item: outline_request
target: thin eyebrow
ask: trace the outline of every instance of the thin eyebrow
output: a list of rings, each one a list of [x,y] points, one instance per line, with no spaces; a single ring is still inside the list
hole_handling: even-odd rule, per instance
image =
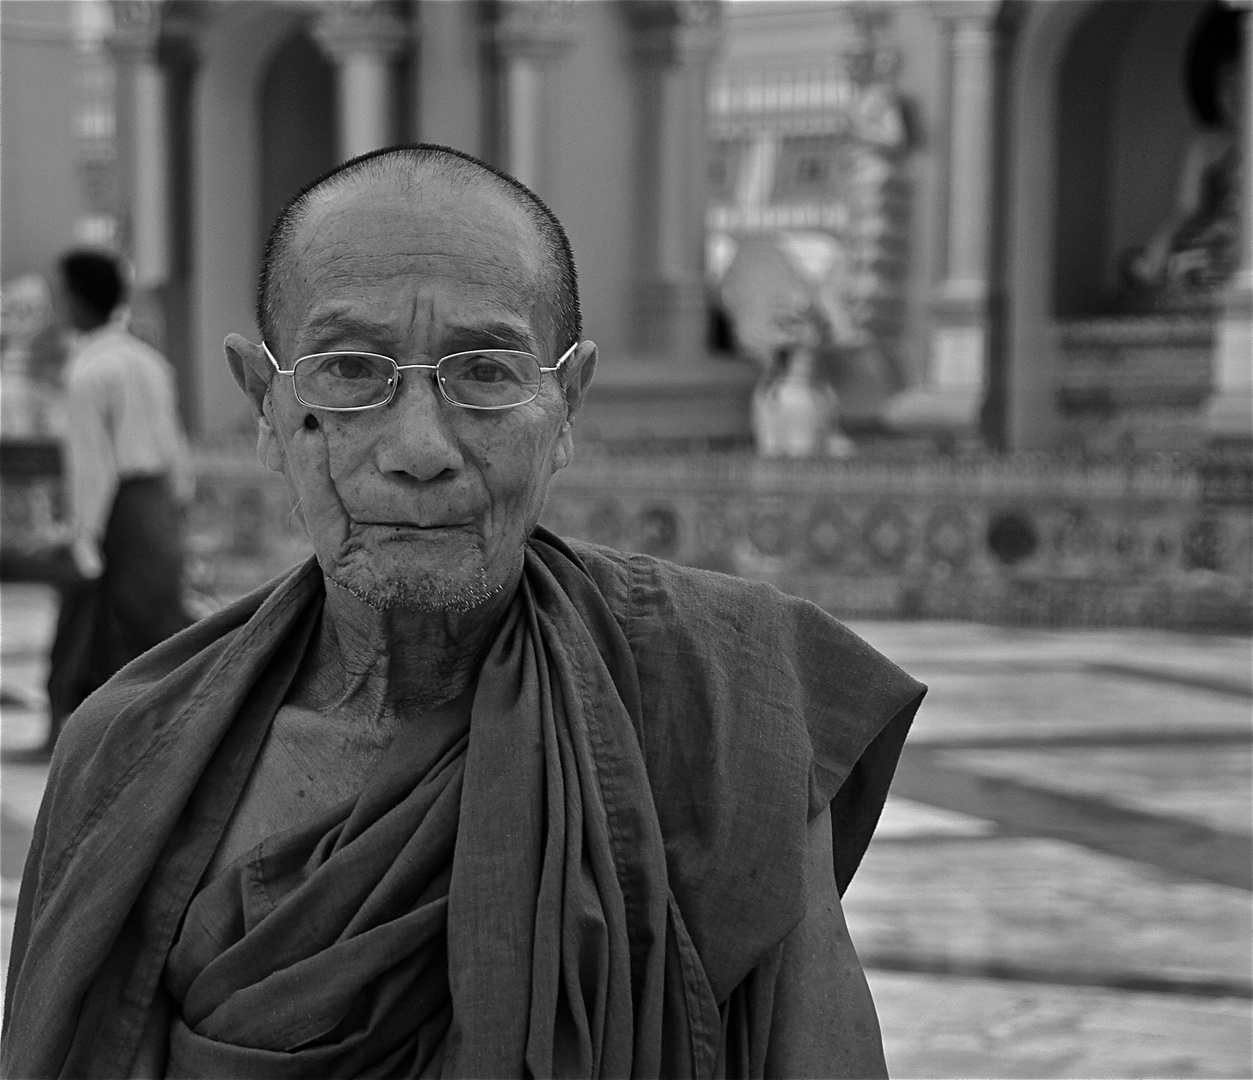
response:
[[[450,342],[463,341],[472,343],[477,340],[488,339],[500,347],[531,352],[535,350],[535,344],[531,335],[521,327],[505,322],[491,322],[450,326],[445,328],[442,338]]]
[[[444,327],[440,337],[449,343],[447,354],[474,348],[486,339],[496,347],[532,352],[538,352],[537,344],[526,328],[500,319],[478,323],[456,324]],[[327,338],[344,334],[361,337],[372,341],[391,340],[392,326],[342,309],[330,308],[313,315],[301,336],[319,350],[325,346]]]
[[[347,334],[374,340],[391,338],[391,327],[384,323],[375,321],[346,311],[330,309],[314,315],[302,332],[301,337],[320,346],[324,345],[326,337],[334,335]]]

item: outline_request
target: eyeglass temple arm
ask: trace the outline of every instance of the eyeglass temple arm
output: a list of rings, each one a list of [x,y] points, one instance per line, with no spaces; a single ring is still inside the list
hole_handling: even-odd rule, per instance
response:
[[[281,368],[277,360],[269,349],[266,343],[262,341],[261,346],[277,373],[282,374],[293,375],[294,371]]]
[[[582,342],[576,340],[556,362],[552,367],[540,367],[541,372],[551,372],[559,370],[564,363],[570,358]]]

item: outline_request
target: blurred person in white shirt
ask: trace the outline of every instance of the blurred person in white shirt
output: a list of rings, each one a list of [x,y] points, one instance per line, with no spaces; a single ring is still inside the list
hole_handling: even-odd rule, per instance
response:
[[[58,295],[65,317],[79,334],[70,351],[64,374],[68,419],[62,455],[73,561],[80,579],[64,585],[49,674],[50,730],[43,752],[50,754],[63,722],[82,700],[128,662],[191,622],[182,602],[184,508],[194,495],[194,479],[187,442],[178,414],[174,371],[160,353],[130,333],[126,324],[127,284],[118,260],[108,253],[84,249],[67,252],[59,261]]]

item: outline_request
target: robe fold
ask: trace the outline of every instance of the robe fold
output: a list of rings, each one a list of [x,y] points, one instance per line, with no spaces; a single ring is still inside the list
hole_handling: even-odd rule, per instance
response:
[[[528,543],[522,580],[479,674],[468,723],[404,727],[357,796],[263,842],[207,881],[205,875],[275,716],[310,646],[325,594],[313,561],[143,655],[85,703],[65,730],[54,758],[19,896],[6,1001],[4,1064],[6,1076],[678,1076],[763,1075],[782,946],[806,914],[806,862],[811,824],[830,816],[835,879],[842,893],[870,840],[908,727],[925,689],[818,608],[768,587],[557,538],[539,528]]]

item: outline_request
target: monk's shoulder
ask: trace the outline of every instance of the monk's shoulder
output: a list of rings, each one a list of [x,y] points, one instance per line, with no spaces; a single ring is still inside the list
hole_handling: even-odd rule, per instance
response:
[[[800,602],[766,583],[748,580],[724,573],[677,564],[645,554],[627,552],[583,541],[567,541],[595,582],[602,595],[622,621],[630,620],[661,632],[691,633],[693,629],[702,630],[713,624],[749,629],[768,613]]]
[[[650,768],[659,779],[671,772],[685,783],[743,768],[781,780],[803,760],[807,768],[815,753],[844,776],[879,730],[919,695],[923,687],[847,626],[808,600],[783,593],[771,584],[584,543],[569,543],[621,626],[635,661],[641,697],[643,734]]]
[[[646,659],[652,654],[669,655],[677,651],[691,659],[732,665],[740,658],[752,658],[756,663],[783,667],[793,674],[795,665],[821,658],[823,668],[842,667],[847,680],[851,668],[861,676],[896,668],[891,662],[840,621],[810,601],[786,593],[766,582],[751,580],[716,571],[680,565],[644,554],[623,552],[583,542],[569,542],[626,631],[638,659]]]
[[[65,722],[54,750],[41,814],[47,813],[54,828],[90,815],[91,807],[127,773],[155,740],[169,734],[169,724],[180,716],[183,708],[238,637],[252,623],[265,617],[265,607],[295,576],[285,575],[186,628],[129,663],[84,701]]]

